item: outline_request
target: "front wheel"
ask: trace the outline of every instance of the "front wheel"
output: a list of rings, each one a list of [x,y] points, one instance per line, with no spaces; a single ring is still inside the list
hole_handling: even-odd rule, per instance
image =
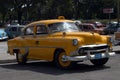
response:
[[[110,59],[108,58],[104,58],[102,59],[98,59],[90,60],[91,62],[92,63],[97,66],[104,66],[102,65],[106,64],[106,62]]]
[[[63,56],[67,55],[66,54],[65,51],[58,51],[55,56],[55,63],[58,68],[63,69],[69,69],[73,67],[74,63],[75,62],[67,61],[63,61]]]
[[[19,52],[17,53],[16,54],[16,59],[19,65],[20,64],[26,64],[27,60],[27,59],[24,55]]]

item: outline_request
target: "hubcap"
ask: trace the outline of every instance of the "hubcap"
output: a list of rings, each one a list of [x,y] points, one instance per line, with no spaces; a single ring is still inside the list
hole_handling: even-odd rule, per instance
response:
[[[59,62],[61,66],[65,67],[69,66],[71,62],[69,61],[65,61],[65,57],[63,56],[65,56],[65,52],[64,52],[60,54],[59,57]]]

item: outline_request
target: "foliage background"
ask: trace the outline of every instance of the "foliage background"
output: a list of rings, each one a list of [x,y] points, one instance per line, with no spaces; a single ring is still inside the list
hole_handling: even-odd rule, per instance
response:
[[[17,21],[21,24],[25,21],[34,21],[43,19],[47,19],[56,18],[60,15],[62,15],[69,19],[81,19],[85,20],[92,19],[108,19],[109,15],[104,13],[103,14],[103,9],[106,8],[114,8],[114,13],[111,14],[111,18],[114,19],[118,18],[117,17],[118,8],[117,10],[118,5],[118,1],[120,0],[0,0],[0,19],[1,23],[10,23],[14,20],[19,20]]]

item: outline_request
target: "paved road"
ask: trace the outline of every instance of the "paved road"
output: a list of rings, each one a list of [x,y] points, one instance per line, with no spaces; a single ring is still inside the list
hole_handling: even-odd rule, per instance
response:
[[[2,59],[2,62],[4,60],[8,60],[15,59],[15,56],[10,56],[12,55],[7,54],[7,42],[6,41],[2,41],[1,43],[0,41],[0,63]]]
[[[17,63],[16,62],[8,63],[1,63],[0,66],[0,80],[120,80],[120,54],[118,54],[114,57],[110,58],[109,62],[103,67],[96,67],[94,66],[88,61],[80,63],[77,64],[74,69],[70,70],[61,70],[57,69],[54,65],[48,62],[37,61],[35,62],[30,62],[26,65],[17,65]],[[6,42],[0,42],[0,55],[5,54],[7,55],[5,56],[9,56],[10,57],[6,57],[10,59],[11,57],[8,55],[6,53],[7,47]],[[120,49],[119,46],[114,46],[114,50],[118,50]],[[1,56],[0,56],[1,59],[3,57]]]
[[[113,58],[111,58],[107,64],[105,65],[107,66],[101,67],[96,67],[94,66],[89,62],[82,63],[78,63],[74,69],[70,70],[60,70],[58,69],[53,65],[47,62],[31,62],[26,65],[17,65],[16,63],[12,63],[0,64],[0,80],[120,80],[120,56],[118,53],[117,56]]]

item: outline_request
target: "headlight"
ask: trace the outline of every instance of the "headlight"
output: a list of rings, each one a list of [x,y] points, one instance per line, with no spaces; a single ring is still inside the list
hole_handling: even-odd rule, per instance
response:
[[[74,46],[78,45],[78,40],[77,39],[73,39],[73,44]]]

